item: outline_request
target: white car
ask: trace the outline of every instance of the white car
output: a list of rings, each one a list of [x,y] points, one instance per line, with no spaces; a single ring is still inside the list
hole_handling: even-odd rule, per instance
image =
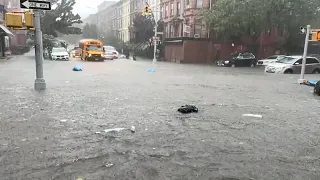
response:
[[[279,60],[284,57],[286,56],[284,55],[274,55],[272,56],[271,56],[265,59],[259,60],[258,59],[257,65],[260,66],[266,66],[270,64],[271,63],[273,63]]]
[[[60,47],[58,48],[53,48],[51,54],[51,59],[54,60],[64,60],[68,61],[69,59],[69,53],[68,53],[66,48]]]
[[[113,59],[117,59],[119,57],[119,53],[118,52],[115,48],[116,47],[110,46],[103,46],[103,47],[107,53],[108,52],[111,51],[113,54]]]
[[[267,67],[266,65],[265,72],[268,73],[282,73],[286,74],[301,73],[302,66],[302,62],[303,60],[302,56],[286,56],[281,59],[280,60],[270,64]],[[305,72],[307,74],[319,74],[320,72],[320,64],[319,60],[315,57],[308,57],[307,55],[306,59]]]

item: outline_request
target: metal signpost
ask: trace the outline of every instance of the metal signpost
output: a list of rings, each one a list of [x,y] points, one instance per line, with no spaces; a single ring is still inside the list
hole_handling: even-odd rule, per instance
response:
[[[306,34],[305,39],[304,49],[303,56],[302,65],[301,70],[300,79],[298,79],[298,83],[300,84],[305,82],[306,80],[304,78],[305,73],[306,59],[308,47],[309,37],[311,28],[310,24],[309,26],[308,24],[306,28],[301,28],[301,33],[305,33]]]
[[[34,15],[35,36],[35,51],[36,71],[36,77],[34,86],[35,90],[42,90],[46,89],[46,83],[43,76],[43,57],[42,53],[43,51],[41,26],[40,19],[40,12],[37,10],[51,10],[51,3],[46,1],[26,0],[20,0],[20,7],[26,9],[31,9],[35,10]]]

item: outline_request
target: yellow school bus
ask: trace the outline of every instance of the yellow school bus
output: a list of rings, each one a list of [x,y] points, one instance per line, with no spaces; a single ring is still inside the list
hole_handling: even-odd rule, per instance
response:
[[[103,61],[103,52],[104,54],[102,47],[103,45],[101,41],[93,39],[84,39],[79,42],[79,48],[81,49],[81,53],[80,54],[81,60],[86,60]]]

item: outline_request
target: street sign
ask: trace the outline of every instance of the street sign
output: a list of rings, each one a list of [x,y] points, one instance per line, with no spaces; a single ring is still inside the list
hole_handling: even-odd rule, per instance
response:
[[[51,3],[47,1],[43,1],[31,0],[20,0],[20,8],[28,9],[45,10],[51,10]]]
[[[157,32],[158,35],[163,35],[163,32]]]

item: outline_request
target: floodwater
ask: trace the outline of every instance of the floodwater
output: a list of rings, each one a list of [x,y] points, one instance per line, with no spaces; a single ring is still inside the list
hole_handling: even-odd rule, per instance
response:
[[[88,180],[121,179],[157,180],[174,179],[180,180],[209,179],[239,180],[254,179],[288,179],[292,180],[311,179],[320,179],[319,148],[319,97],[312,95],[312,88],[295,84],[298,75],[284,75],[264,74],[262,69],[213,67],[198,65],[184,65],[165,63],[138,62],[120,59],[106,62],[54,61],[45,61],[45,77],[48,89],[44,92],[33,91],[34,73],[34,61],[29,57],[21,57],[0,64],[0,78],[2,83],[0,105],[0,180],[49,180],[66,180],[80,178]],[[191,104],[199,107],[199,113],[181,114],[177,111],[180,105]],[[74,73],[71,68],[76,64],[82,64],[84,71]],[[147,72],[147,68],[154,68],[156,72]],[[320,78],[310,74],[309,78]],[[133,125],[136,132],[130,131]],[[250,116],[243,114],[254,114]]]

